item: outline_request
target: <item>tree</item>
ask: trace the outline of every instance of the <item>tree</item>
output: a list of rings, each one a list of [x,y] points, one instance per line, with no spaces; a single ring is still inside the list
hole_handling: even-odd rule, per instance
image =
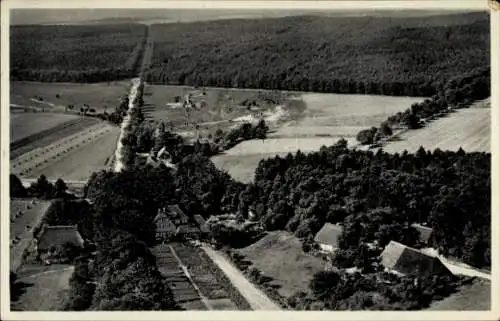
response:
[[[389,122],[383,122],[381,125],[380,129],[380,133],[384,136],[391,136],[393,132],[392,129],[388,123]]]
[[[65,182],[60,178],[55,182],[55,195],[56,197],[60,197],[64,196],[68,188]]]
[[[10,174],[10,197],[13,198],[20,198],[27,197],[27,191],[23,185],[21,181],[16,175],[12,174]]]
[[[360,131],[355,138],[363,145],[373,144],[377,130],[374,126],[373,128]]]

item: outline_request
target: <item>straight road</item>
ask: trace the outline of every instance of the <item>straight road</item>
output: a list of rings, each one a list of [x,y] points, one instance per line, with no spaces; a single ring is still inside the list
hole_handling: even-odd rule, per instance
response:
[[[217,264],[243,296],[254,310],[281,310],[281,308],[266,296],[267,295],[257,288],[250,282],[245,277],[233,264],[222,255],[209,247],[203,245],[202,248],[213,261]]]

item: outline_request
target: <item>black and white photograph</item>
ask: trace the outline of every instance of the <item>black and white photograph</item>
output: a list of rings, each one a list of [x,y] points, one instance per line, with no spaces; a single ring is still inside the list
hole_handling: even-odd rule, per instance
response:
[[[330,1],[330,6],[276,6],[263,7],[210,5],[209,0],[188,6],[147,6],[147,1],[137,1],[136,7],[66,7],[16,6],[16,1],[2,2],[2,320],[23,319],[22,312],[83,312],[125,311],[187,312],[209,319],[213,312],[250,311],[275,313],[285,311],[360,312],[414,311],[431,313],[425,319],[444,318],[438,311],[477,312],[498,320],[500,314],[494,300],[500,299],[498,283],[498,206],[494,208],[493,154],[498,152],[498,98],[493,98],[493,66],[499,67],[492,51],[500,36],[492,30],[495,6],[487,0],[469,1],[420,1],[422,6],[404,6],[405,1],[392,1],[392,6],[361,7],[354,1]],[[187,314],[162,319],[185,319]]]

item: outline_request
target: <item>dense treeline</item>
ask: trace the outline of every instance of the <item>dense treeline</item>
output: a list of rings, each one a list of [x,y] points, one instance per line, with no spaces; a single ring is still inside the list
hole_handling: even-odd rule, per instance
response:
[[[35,197],[43,199],[64,198],[75,198],[72,195],[67,193],[68,188],[65,182],[61,179],[56,180],[54,184],[48,181],[45,175],[41,175],[37,180],[38,181],[32,183],[28,188],[25,188],[20,179],[14,174],[10,174],[10,198],[16,198]]]
[[[454,256],[478,267],[490,265],[490,154],[443,151],[438,149],[432,152],[421,149],[415,154],[402,153],[393,155],[380,151],[375,154],[369,151],[349,150],[345,141],[340,141],[335,145],[307,155],[300,152],[283,158],[278,157],[261,161],[256,170],[255,183],[247,185],[239,197],[238,212],[246,217],[250,211],[257,216],[267,230],[286,229],[305,239],[311,238],[325,222],[344,224],[344,232],[340,242],[341,251],[348,251],[347,259],[352,260],[364,250],[367,259],[373,256],[359,243],[375,242],[381,249],[391,240],[402,242],[410,246],[417,246],[418,236],[408,225],[415,222],[425,223],[434,228],[432,244],[444,254]]]
[[[470,13],[442,16],[437,20],[433,17],[404,18],[390,17],[328,17],[306,16],[251,20],[229,20],[152,26],[154,45],[153,63],[145,78],[147,82],[159,84],[180,84],[200,86],[255,88],[342,93],[379,94],[401,96],[433,96],[448,79],[472,70],[489,67],[489,18],[487,13]]]
[[[11,79],[50,82],[98,82],[116,80],[135,77],[140,66],[148,31],[147,26],[138,24],[117,24],[115,25],[82,25],[12,26],[10,39]]]

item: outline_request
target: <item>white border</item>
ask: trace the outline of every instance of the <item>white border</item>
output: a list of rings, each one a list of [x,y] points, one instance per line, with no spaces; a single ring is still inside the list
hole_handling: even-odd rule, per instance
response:
[[[1,320],[163,320],[167,319],[182,320],[305,320],[443,320],[500,320],[500,307],[499,238],[498,228],[493,228],[500,226],[499,209],[499,197],[492,197],[492,311],[484,312],[446,312],[440,311],[426,312],[300,312],[291,311],[277,312],[221,312],[209,311],[197,312],[193,311],[183,312],[151,312],[147,311],[133,312],[11,312],[7,283],[9,272],[9,264],[7,258],[9,254],[8,240],[9,230],[9,222],[5,213],[9,212],[9,194],[8,190],[9,164],[9,54],[9,9],[16,8],[134,8],[231,9],[309,9],[313,10],[370,9],[403,9],[488,10],[487,0],[372,1],[164,1],[152,0],[148,1],[90,0],[55,1],[51,0],[28,1],[24,0],[2,0],[1,5],[1,107],[1,188],[1,250],[2,255],[1,266],[2,285],[0,294],[1,302]],[[500,12],[491,11],[491,25],[492,115],[491,119],[492,183],[492,195],[500,195],[499,174],[500,167],[498,151],[500,144],[499,134],[500,116],[500,65],[499,61],[500,45]]]

